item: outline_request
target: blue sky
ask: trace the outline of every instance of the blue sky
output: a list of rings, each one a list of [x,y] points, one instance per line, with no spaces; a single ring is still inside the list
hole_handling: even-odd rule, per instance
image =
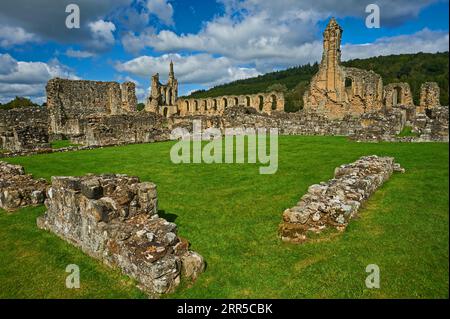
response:
[[[335,16],[343,29],[343,59],[403,53],[448,51],[448,0],[380,0],[376,1],[346,0],[337,1],[321,0],[310,1],[296,0],[134,0],[2,0],[0,4],[0,102],[5,102],[17,95],[27,96],[38,102],[45,102],[45,84],[51,77],[111,81],[134,81],[137,85],[137,93],[140,101],[147,97],[151,74],[159,72],[163,81],[167,76],[169,60],[174,60],[176,74],[180,83],[180,95],[191,91],[298,65],[318,61],[322,53],[322,33],[330,16]],[[69,29],[65,27],[66,6],[71,3],[78,4],[81,15],[81,29]],[[374,2],[380,7],[381,25],[380,29],[368,29],[365,25],[366,16],[365,7]]]

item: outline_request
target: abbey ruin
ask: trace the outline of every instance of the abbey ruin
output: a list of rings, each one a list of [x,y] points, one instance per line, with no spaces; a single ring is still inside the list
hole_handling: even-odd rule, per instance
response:
[[[439,101],[440,87],[434,82],[424,83],[421,88],[419,105],[414,105],[411,89],[407,83],[391,83],[384,85],[381,76],[372,71],[341,66],[341,42],[343,30],[332,17],[323,34],[323,54],[318,73],[313,78],[303,98],[304,108],[294,113],[284,112],[285,98],[282,92],[267,92],[244,95],[203,98],[178,98],[178,83],[172,62],[170,63],[167,84],[161,84],[159,74],[152,75],[151,90],[143,111],[137,111],[137,101],[134,83],[128,82],[120,84],[115,82],[76,81],[56,78],[47,83],[47,107],[15,110],[0,110],[0,146],[3,150],[0,156],[52,151],[49,143],[55,140],[66,139],[80,147],[93,147],[168,140],[172,129],[178,126],[188,127],[192,120],[201,117],[207,125],[223,128],[237,124],[254,127],[263,126],[277,127],[282,134],[319,135],[342,135],[358,141],[448,141],[448,107],[442,107]],[[406,138],[396,137],[406,125],[418,136]]]
[[[376,142],[380,141],[401,142],[448,142],[449,106],[440,106],[440,87],[434,82],[422,83],[419,106],[414,104],[409,83],[390,83],[385,85],[381,76],[372,71],[346,67],[341,64],[341,40],[343,31],[335,19],[331,19],[323,34],[323,54],[318,73],[314,75],[303,97],[304,108],[294,113],[285,112],[285,98],[282,92],[263,92],[254,94],[218,96],[207,98],[178,98],[178,83],[172,62],[170,63],[167,83],[162,84],[158,72],[151,77],[151,89],[143,110],[138,111],[135,83],[102,82],[54,78],[47,83],[47,107],[0,110],[0,157],[69,151],[136,143],[148,143],[171,140],[171,131],[180,127],[191,131],[195,120],[201,120],[202,129],[217,128],[224,134],[226,128],[277,128],[281,135],[320,135],[345,136],[354,141]],[[41,179],[35,179],[20,166],[0,162],[0,208],[12,211],[28,206],[46,204],[46,213],[36,221],[39,227],[52,232],[94,257],[136,279],[143,290],[153,297],[172,292],[179,286],[181,278],[194,280],[206,269],[203,257],[189,249],[189,242],[177,236],[177,226],[158,215],[158,197],[155,183],[140,181],[138,177],[116,174],[73,176],[53,176],[51,182]],[[326,228],[344,229],[358,211],[362,203],[396,171],[404,171],[391,157],[366,156],[354,163],[337,167],[333,180],[312,186],[295,207],[285,210],[278,235],[285,241],[304,242],[309,231],[319,232]],[[52,148],[51,142],[65,140],[71,145],[59,149]],[[403,137],[398,136],[408,126],[415,135]]]

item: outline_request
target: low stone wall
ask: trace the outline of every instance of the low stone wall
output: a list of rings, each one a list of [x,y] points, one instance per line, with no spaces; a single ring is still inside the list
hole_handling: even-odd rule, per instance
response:
[[[124,273],[136,279],[143,290],[153,297],[172,292],[179,285],[181,276],[194,280],[204,269],[204,262],[202,257],[189,249],[189,243],[177,236],[177,226],[158,216],[156,184],[148,182],[140,182],[138,177],[131,177],[124,175],[88,175],[83,177],[53,177],[51,186],[48,190],[48,197],[45,203],[47,208],[45,215],[37,219],[38,227],[51,231],[81,249],[90,256],[104,261],[107,265],[120,268]]]
[[[395,163],[394,158],[390,157],[379,157],[374,155],[370,156],[362,157],[354,163],[343,165],[335,169],[334,179],[310,186],[307,193],[300,200],[297,205],[284,211],[283,216],[283,222],[279,228],[279,234],[282,240],[297,243],[301,243],[307,240],[308,232],[319,232],[330,226],[339,230],[344,230],[348,224],[349,220],[355,216],[360,208],[363,202],[367,200],[384,182],[388,180],[394,171],[404,172],[400,165]]]
[[[90,117],[79,120],[80,134],[70,137],[71,141],[76,144],[81,144],[85,146],[102,146],[151,142],[169,140],[169,132],[164,125],[164,118],[154,113],[149,113],[144,112],[140,113],[106,116]]]
[[[23,167],[18,165],[14,165],[0,161],[0,208],[9,211],[13,211],[26,206],[37,205],[44,203],[46,191],[48,184],[44,179],[40,179],[34,180],[31,174],[25,174],[25,171]]]

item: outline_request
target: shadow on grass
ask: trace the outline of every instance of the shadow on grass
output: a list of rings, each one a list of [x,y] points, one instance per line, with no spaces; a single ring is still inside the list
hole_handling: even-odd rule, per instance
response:
[[[159,217],[163,218],[170,222],[175,222],[178,216],[178,215],[166,212],[165,210],[158,210],[158,213]]]

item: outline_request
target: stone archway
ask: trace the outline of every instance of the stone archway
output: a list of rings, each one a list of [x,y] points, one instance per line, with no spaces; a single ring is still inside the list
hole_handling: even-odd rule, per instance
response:
[[[276,95],[272,94],[274,95],[271,95],[271,110],[276,110],[277,108],[277,99]]]
[[[264,109],[264,97],[260,95],[259,97],[258,95],[258,103],[259,101],[258,108],[260,112],[261,110],[261,113]]]
[[[163,110],[163,116],[167,118],[168,116],[168,109],[166,106]]]
[[[394,88],[392,96],[392,105],[394,106],[402,104],[402,88],[399,86],[398,86]]]
[[[235,97],[234,100],[234,106],[238,106],[239,105],[239,101],[237,97]]]
[[[251,104],[251,100],[249,96],[246,96],[246,106],[249,107],[250,107]]]
[[[222,101],[223,109],[227,108],[228,106],[228,102],[226,98],[223,98]]]

